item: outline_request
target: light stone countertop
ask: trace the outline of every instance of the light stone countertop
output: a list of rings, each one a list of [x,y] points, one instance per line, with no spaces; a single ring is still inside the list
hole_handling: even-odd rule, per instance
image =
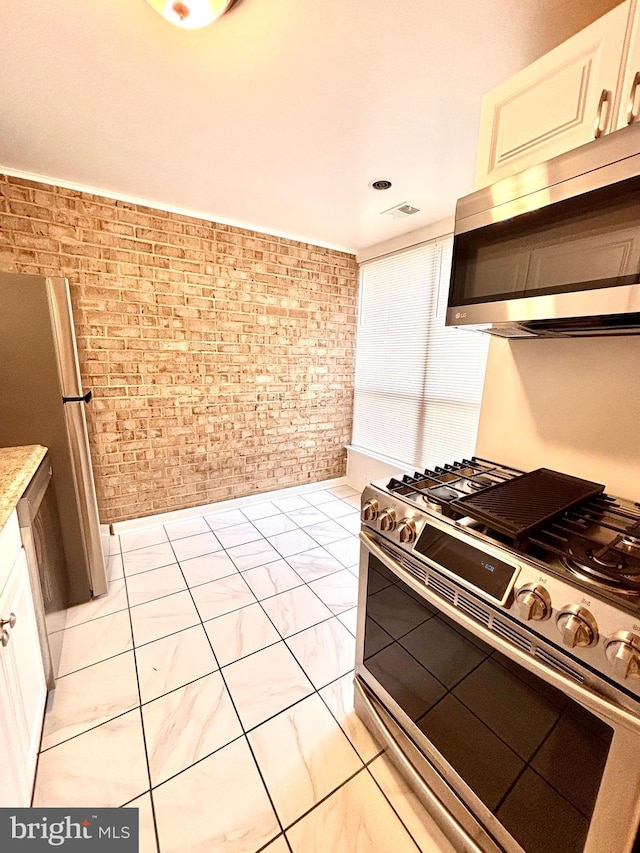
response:
[[[27,445],[23,446],[0,448],[0,529],[1,531],[24,492],[48,450],[40,445]]]

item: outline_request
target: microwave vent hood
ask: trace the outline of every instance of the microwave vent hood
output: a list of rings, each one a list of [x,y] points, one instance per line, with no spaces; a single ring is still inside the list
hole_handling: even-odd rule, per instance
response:
[[[446,324],[511,338],[558,337],[640,334],[640,123],[617,131],[459,200],[456,209],[453,258]]]

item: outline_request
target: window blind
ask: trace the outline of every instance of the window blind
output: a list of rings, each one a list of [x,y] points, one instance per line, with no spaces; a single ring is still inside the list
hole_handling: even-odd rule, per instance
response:
[[[445,238],[363,264],[361,268],[359,317],[356,351],[353,445],[417,468],[432,467],[474,453],[489,338],[480,333],[449,328],[444,326],[452,256],[452,238]]]

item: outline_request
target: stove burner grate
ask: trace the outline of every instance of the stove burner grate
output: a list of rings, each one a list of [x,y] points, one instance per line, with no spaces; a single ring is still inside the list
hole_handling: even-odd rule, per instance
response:
[[[573,575],[593,585],[615,591],[620,594],[637,597],[640,592],[640,576],[627,574],[623,571],[618,571],[612,566],[611,571],[607,571],[606,567],[599,567],[588,559],[584,560],[571,556],[562,555],[560,559],[563,566]]]
[[[640,550],[633,552],[627,550],[624,543],[630,540],[629,534],[621,533],[605,542],[599,541],[598,536],[593,537],[576,532],[576,524],[570,519],[564,518],[539,531],[530,539],[530,543],[558,556],[563,566],[572,574],[595,585],[629,595],[638,595],[640,591]]]
[[[604,493],[601,485],[545,469],[528,473],[483,458],[474,456],[454,463],[392,478],[384,485],[388,492],[428,513],[435,513],[488,539],[494,544],[530,557],[564,575],[570,574],[583,586],[593,586],[610,596],[619,596],[640,601],[640,504],[615,498]]]

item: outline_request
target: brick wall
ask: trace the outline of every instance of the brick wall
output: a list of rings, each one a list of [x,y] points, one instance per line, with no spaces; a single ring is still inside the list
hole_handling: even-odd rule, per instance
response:
[[[341,252],[80,192],[0,175],[0,271],[65,275],[70,282],[83,383],[94,391],[94,404],[88,408],[89,432],[101,520],[106,523],[344,475],[344,445],[350,441],[353,385],[357,279],[355,257]]]

